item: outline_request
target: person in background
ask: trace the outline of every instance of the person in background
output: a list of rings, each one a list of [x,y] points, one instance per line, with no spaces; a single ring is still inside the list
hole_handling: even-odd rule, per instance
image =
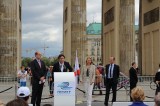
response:
[[[41,59],[41,53],[37,51],[36,53],[35,51],[35,57],[36,57],[31,63],[32,79],[33,83],[32,81],[32,93],[31,104],[33,104],[33,106],[35,106],[36,103],[36,106],[40,106],[41,102],[41,98],[44,84],[45,83],[45,79],[47,72],[45,64]]]
[[[99,89],[99,94],[102,95],[101,85],[102,79],[102,75],[98,69],[98,68],[97,66],[95,79],[94,89],[98,89],[97,88]],[[94,95],[94,90],[93,93]]]
[[[51,75],[50,68],[48,67],[46,67],[47,72],[46,77],[46,78],[48,82],[48,87],[49,85],[49,79]]]
[[[147,105],[143,103],[144,98],[145,100],[144,90],[140,87],[136,87],[134,88],[133,88],[131,92],[131,95],[133,102],[131,105],[128,106],[147,106]]]
[[[32,73],[30,68],[29,67],[28,71],[30,83],[30,86],[32,86]]]
[[[134,63],[133,61],[132,66],[129,71],[130,85],[130,94],[131,94],[132,89],[136,87],[138,80],[137,73],[137,69],[136,71],[137,66],[135,62]],[[130,95],[130,101],[133,101],[131,97]]]
[[[53,66],[50,66],[48,69],[47,76],[49,88],[50,94],[50,96],[53,96],[53,85],[52,87],[53,84],[52,75],[51,75],[53,70]]]
[[[96,69],[95,65],[92,64],[92,60],[89,56],[86,60],[86,65],[82,67],[82,69],[80,75],[80,83],[83,83],[85,88],[86,97],[87,101],[87,106],[91,106],[92,100],[92,93],[93,87],[95,80],[95,75]]]
[[[17,76],[20,80],[20,87],[25,86],[26,86],[26,81],[27,75],[27,71],[25,71],[25,67],[23,66],[20,67],[22,68],[18,71],[18,75]]]
[[[6,104],[6,106],[28,106],[28,105],[24,100],[20,99],[15,99],[11,101]]]
[[[159,91],[160,93],[160,65],[159,63],[159,68],[157,72],[156,73],[154,81],[157,86],[155,93],[155,96]]]
[[[24,100],[29,106],[34,106],[32,104],[28,104],[28,102],[30,94],[30,89],[27,87],[20,87],[17,91],[17,98],[20,99]]]
[[[154,106],[160,106],[160,92],[158,92],[155,96],[154,100],[155,104]]]
[[[102,63],[99,63],[98,67],[97,67],[99,71],[102,76],[102,80],[101,84],[102,88],[105,88],[105,80],[106,82],[105,75],[105,71]]]

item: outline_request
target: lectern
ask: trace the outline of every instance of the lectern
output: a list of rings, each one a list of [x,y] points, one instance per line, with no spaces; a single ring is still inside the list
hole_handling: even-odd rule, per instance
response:
[[[75,106],[75,77],[74,72],[55,72],[54,75],[54,106]]]

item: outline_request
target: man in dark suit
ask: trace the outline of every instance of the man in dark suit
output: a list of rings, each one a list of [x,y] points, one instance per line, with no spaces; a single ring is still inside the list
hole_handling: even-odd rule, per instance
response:
[[[108,106],[108,103],[110,91],[111,87],[112,89],[113,94],[112,101],[113,102],[117,101],[116,100],[116,92],[118,80],[120,71],[119,66],[114,63],[115,61],[115,57],[110,57],[110,64],[107,64],[106,67],[106,81],[105,86],[106,84],[106,88],[105,103],[104,101],[105,106]]]
[[[159,63],[159,68],[157,72],[156,73],[154,81],[155,83],[157,88],[156,89],[155,95],[159,94],[157,93],[160,92],[160,65]]]
[[[135,62],[134,63],[133,61],[132,66],[129,71],[130,83],[130,93],[131,95],[131,90],[136,87],[137,81],[138,83],[137,70],[137,66]],[[130,95],[130,101],[133,101],[131,97]]]
[[[72,72],[73,70],[69,63],[65,61],[63,60],[65,60],[65,56],[62,54],[61,53],[58,57],[58,60],[60,60],[53,65],[52,78],[54,81],[54,72]]]
[[[33,104],[33,106],[35,106],[36,103],[36,106],[40,106],[42,93],[43,89],[43,86],[45,82],[45,78],[46,74],[47,73],[45,64],[41,59],[41,53],[39,52],[35,52],[35,57],[36,57],[31,63],[32,79],[33,83],[32,81],[32,93],[31,104]]]

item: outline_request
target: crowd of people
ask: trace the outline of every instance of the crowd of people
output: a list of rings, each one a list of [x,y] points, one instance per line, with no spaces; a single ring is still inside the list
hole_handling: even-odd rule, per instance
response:
[[[14,103],[17,106],[40,106],[41,102],[41,100],[44,84],[47,80],[48,83],[50,96],[54,95],[53,91],[54,81],[54,72],[73,72],[73,69],[69,63],[65,61],[65,56],[62,54],[59,55],[58,58],[59,61],[47,68],[45,64],[41,59],[41,53],[39,52],[35,52],[35,59],[30,63],[30,67],[26,69],[24,66],[21,66],[20,70],[18,71],[17,76],[19,79],[20,87],[17,92],[17,99],[16,99],[12,101],[8,102],[6,106],[13,106]],[[113,94],[111,103],[116,102],[117,94],[117,87],[118,81],[120,74],[120,66],[115,63],[115,57],[111,56],[109,59],[109,64],[107,64],[104,69],[103,64],[99,64],[96,68],[92,61],[92,58],[88,57],[86,60],[86,64],[83,66],[81,66],[81,72],[79,78],[79,82],[84,85],[86,101],[87,101],[87,106],[91,106],[92,104],[92,99],[93,89],[98,88],[99,90],[99,94],[102,95],[103,93],[101,89],[103,87],[106,89],[104,101],[104,106],[108,106],[108,102],[111,88],[112,90],[112,94]],[[143,103],[143,101],[145,97],[143,88],[137,86],[138,79],[137,74],[137,63],[133,62],[130,69],[129,68],[130,89],[130,101],[133,102],[130,106],[148,106]],[[160,81],[160,70],[156,73],[155,78],[155,82],[157,85],[157,87],[155,95],[155,106],[160,106],[160,85],[159,87]],[[32,93],[31,94],[30,92],[30,88],[26,87],[27,75],[29,75],[30,80],[30,84],[32,87]],[[29,104],[30,102],[28,101],[30,96],[30,93],[32,96],[31,99],[31,104]],[[160,64],[159,67],[160,69]],[[0,105],[1,106],[1,102]]]

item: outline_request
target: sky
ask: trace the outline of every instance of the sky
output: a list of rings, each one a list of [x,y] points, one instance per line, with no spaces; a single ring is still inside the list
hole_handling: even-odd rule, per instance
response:
[[[45,56],[50,57],[59,55],[60,51],[62,51],[63,47],[62,36],[63,38],[63,0],[22,0],[22,56],[25,57],[33,57],[35,51],[40,51]],[[87,26],[89,23],[96,22],[101,22],[101,0],[86,0],[87,2]],[[136,1],[135,6],[135,24],[138,24],[138,11],[139,7],[138,4],[138,0],[134,0]],[[45,51],[44,49],[45,46]]]

